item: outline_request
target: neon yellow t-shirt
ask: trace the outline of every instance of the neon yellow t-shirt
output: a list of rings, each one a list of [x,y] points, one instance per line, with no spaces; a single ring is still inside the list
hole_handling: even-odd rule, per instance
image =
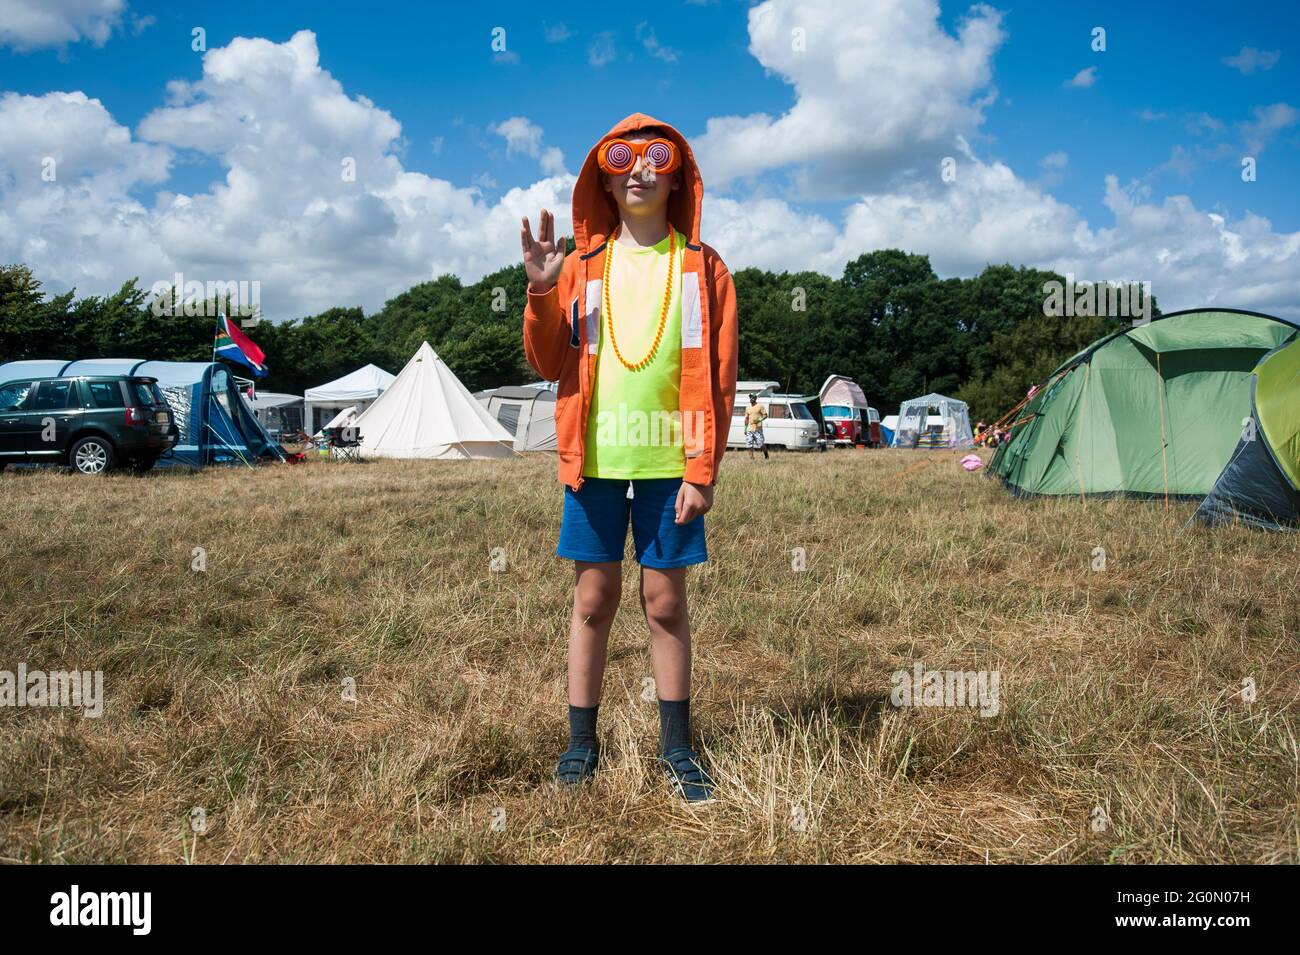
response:
[[[634,372],[623,365],[608,341],[609,329],[602,296],[595,384],[587,423],[583,477],[618,479],[681,478],[685,468],[679,400],[681,372],[681,271],[684,259],[685,237],[675,232],[676,252],[670,303],[661,340],[649,364]],[[669,271],[669,236],[647,249],[632,249],[610,240],[610,305],[613,315],[614,335],[623,358],[634,364],[644,359],[654,341]]]

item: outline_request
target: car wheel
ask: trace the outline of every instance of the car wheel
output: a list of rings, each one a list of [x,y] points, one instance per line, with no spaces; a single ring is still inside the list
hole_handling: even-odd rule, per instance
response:
[[[107,439],[96,436],[92,436],[76,441],[69,454],[69,461],[72,468],[79,473],[91,475],[103,474],[113,467],[115,455],[112,445]]]

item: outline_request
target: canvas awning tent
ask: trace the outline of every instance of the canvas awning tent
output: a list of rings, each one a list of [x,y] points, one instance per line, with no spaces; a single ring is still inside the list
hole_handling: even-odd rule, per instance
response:
[[[514,451],[557,451],[557,438],[555,420],[556,393],[534,386],[505,386],[476,394],[476,398],[509,434],[514,436]]]
[[[0,382],[39,377],[67,377],[103,375],[129,375],[155,378],[167,401],[180,433],[178,443],[157,461],[159,467],[175,465],[198,467],[216,463],[250,462],[260,458],[281,458],[279,446],[261,425],[246,403],[233,374],[223,364],[202,362],[165,362],[134,359],[92,359],[79,361],[47,360],[21,361],[0,365]]]
[[[968,408],[965,402],[935,393],[904,401],[900,406],[897,423],[893,431],[892,447],[937,449],[941,448],[968,449],[974,446]],[[931,423],[937,417],[938,423]]]
[[[352,423],[359,434],[363,456],[374,457],[451,459],[513,457],[514,436],[508,433],[471,394],[425,341],[392,383]]]
[[[1011,439],[999,447],[988,468],[1018,495],[1083,495],[1120,493],[1143,496],[1202,497],[1210,493],[1233,454],[1251,409],[1252,372],[1266,354],[1294,338],[1297,329],[1289,323],[1263,314],[1225,309],[1196,309],[1163,315],[1144,325],[1125,328],[1104,337],[1060,366],[1011,422]]]
[[[1251,387],[1251,413],[1242,428],[1240,437],[1228,463],[1192,519],[1211,525],[1238,522],[1266,529],[1300,529],[1300,335],[1266,355],[1253,369]]]
[[[304,430],[316,434],[345,408],[355,407],[359,414],[381,395],[396,379],[392,374],[372,364],[368,364],[334,381],[306,390],[304,394]]]

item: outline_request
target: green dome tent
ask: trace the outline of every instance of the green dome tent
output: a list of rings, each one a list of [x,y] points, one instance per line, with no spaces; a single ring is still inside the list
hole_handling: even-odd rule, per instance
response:
[[[1300,337],[1266,355],[1253,371],[1251,416],[1226,467],[1192,519],[1211,525],[1236,521],[1268,529],[1290,529],[1300,527]]]
[[[1297,327],[1264,314],[1227,309],[1195,309],[1162,316],[1145,325],[1124,328],[1101,339],[1060,366],[1012,421],[1010,440],[999,447],[988,469],[1017,495],[1126,494],[1142,496],[1205,497],[1225,468],[1250,416],[1252,371],[1264,355],[1295,338]]]

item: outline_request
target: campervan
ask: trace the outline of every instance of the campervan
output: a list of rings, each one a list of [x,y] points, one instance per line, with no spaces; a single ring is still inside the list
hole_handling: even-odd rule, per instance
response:
[[[751,392],[742,394],[738,392],[735,402],[728,437],[728,447],[746,447],[744,410],[749,406],[749,394],[754,393],[758,403],[764,407],[768,416],[763,427],[765,445],[769,447],[784,448],[792,450],[814,450],[825,443],[820,434],[819,424],[806,403],[811,396]]]

